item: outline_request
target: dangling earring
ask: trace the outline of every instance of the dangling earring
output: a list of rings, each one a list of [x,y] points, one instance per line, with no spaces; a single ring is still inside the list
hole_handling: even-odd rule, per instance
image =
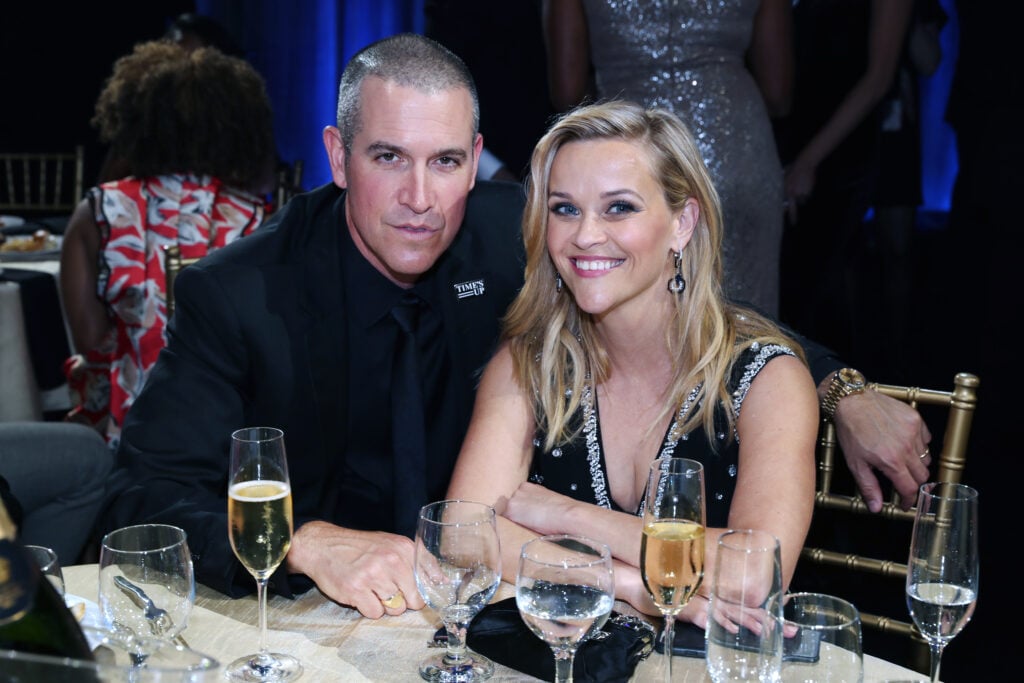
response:
[[[667,283],[667,290],[681,297],[685,290],[686,284],[685,280],[682,275],[682,265],[681,252],[672,251],[676,273]]]
[[[561,293],[563,286],[563,281],[559,273],[556,271],[555,279],[556,287],[556,292]]]

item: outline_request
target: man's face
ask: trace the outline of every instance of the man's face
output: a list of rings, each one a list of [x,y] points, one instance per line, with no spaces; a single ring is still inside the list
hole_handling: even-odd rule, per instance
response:
[[[346,158],[338,128],[328,127],[323,134],[330,161],[335,184],[347,188],[346,207],[348,229],[360,253],[380,272],[400,286],[409,287],[430,268],[456,237],[464,216],[467,195],[473,187],[483,137],[473,135],[471,95],[462,87],[429,94],[370,76],[361,84],[361,128],[354,137],[350,155]]]

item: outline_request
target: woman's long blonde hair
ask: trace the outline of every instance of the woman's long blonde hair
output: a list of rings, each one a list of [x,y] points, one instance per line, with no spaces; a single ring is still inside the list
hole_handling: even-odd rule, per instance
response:
[[[735,416],[726,387],[735,358],[752,343],[779,343],[802,352],[771,322],[755,312],[726,302],[721,290],[721,204],[691,133],[673,113],[659,108],[646,109],[628,101],[607,101],[580,107],[560,118],[536,145],[532,158],[522,230],[527,257],[524,286],[504,318],[504,337],[509,343],[517,382],[534,397],[534,413],[539,429],[546,433],[545,450],[573,438],[570,422],[589,379],[598,385],[608,377],[609,363],[590,315],[579,310],[571,293],[556,289],[556,272],[547,248],[548,198],[551,166],[560,148],[568,142],[607,139],[625,140],[644,147],[671,211],[677,213],[692,196],[701,209],[698,223],[682,255],[682,273],[687,285],[682,297],[666,290],[676,305],[664,331],[673,374],[663,407],[650,429],[663,424],[696,388],[701,387],[678,432],[685,434],[701,423],[708,434],[715,434],[714,409],[719,404],[725,409],[731,435]]]

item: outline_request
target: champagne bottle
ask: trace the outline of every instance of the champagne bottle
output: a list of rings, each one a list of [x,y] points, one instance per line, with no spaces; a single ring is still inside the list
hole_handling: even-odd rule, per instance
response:
[[[17,538],[17,531],[2,501],[0,501],[0,649],[93,661],[94,657],[82,629],[56,589],[42,574],[38,567]]]

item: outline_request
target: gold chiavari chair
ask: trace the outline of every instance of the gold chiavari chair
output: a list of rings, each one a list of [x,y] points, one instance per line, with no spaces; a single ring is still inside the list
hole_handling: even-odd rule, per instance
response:
[[[816,456],[818,472],[814,519],[808,541],[801,554],[801,563],[836,569],[841,577],[830,591],[839,594],[844,589],[864,595],[871,576],[891,579],[900,598],[887,615],[861,610],[862,625],[882,633],[909,637],[915,645],[909,659],[917,669],[927,671],[928,653],[926,643],[911,621],[903,598],[911,533],[915,509],[904,510],[895,491],[879,513],[872,513],[859,494],[838,492],[836,479],[839,448],[834,423],[823,419],[819,432]],[[978,376],[967,373],[957,373],[951,391],[872,383],[869,388],[909,404],[923,413],[945,418],[945,427],[941,438],[934,432],[930,449],[933,455],[931,481],[960,482],[965,467],[971,426],[977,403]],[[813,546],[812,542],[837,538],[837,528],[856,517],[862,519],[860,526],[868,540],[866,554]],[[871,551],[877,554],[886,537],[895,539],[901,554],[887,559],[870,556]],[[876,530],[875,525],[886,526],[885,530]]]
[[[174,282],[181,269],[197,262],[200,258],[182,258],[179,245],[174,244],[164,247],[165,290],[166,288],[165,299],[167,317],[169,320],[174,310]]]
[[[77,146],[71,153],[20,153],[0,152],[0,212],[17,212],[70,214],[82,198],[84,169],[84,146]]]

